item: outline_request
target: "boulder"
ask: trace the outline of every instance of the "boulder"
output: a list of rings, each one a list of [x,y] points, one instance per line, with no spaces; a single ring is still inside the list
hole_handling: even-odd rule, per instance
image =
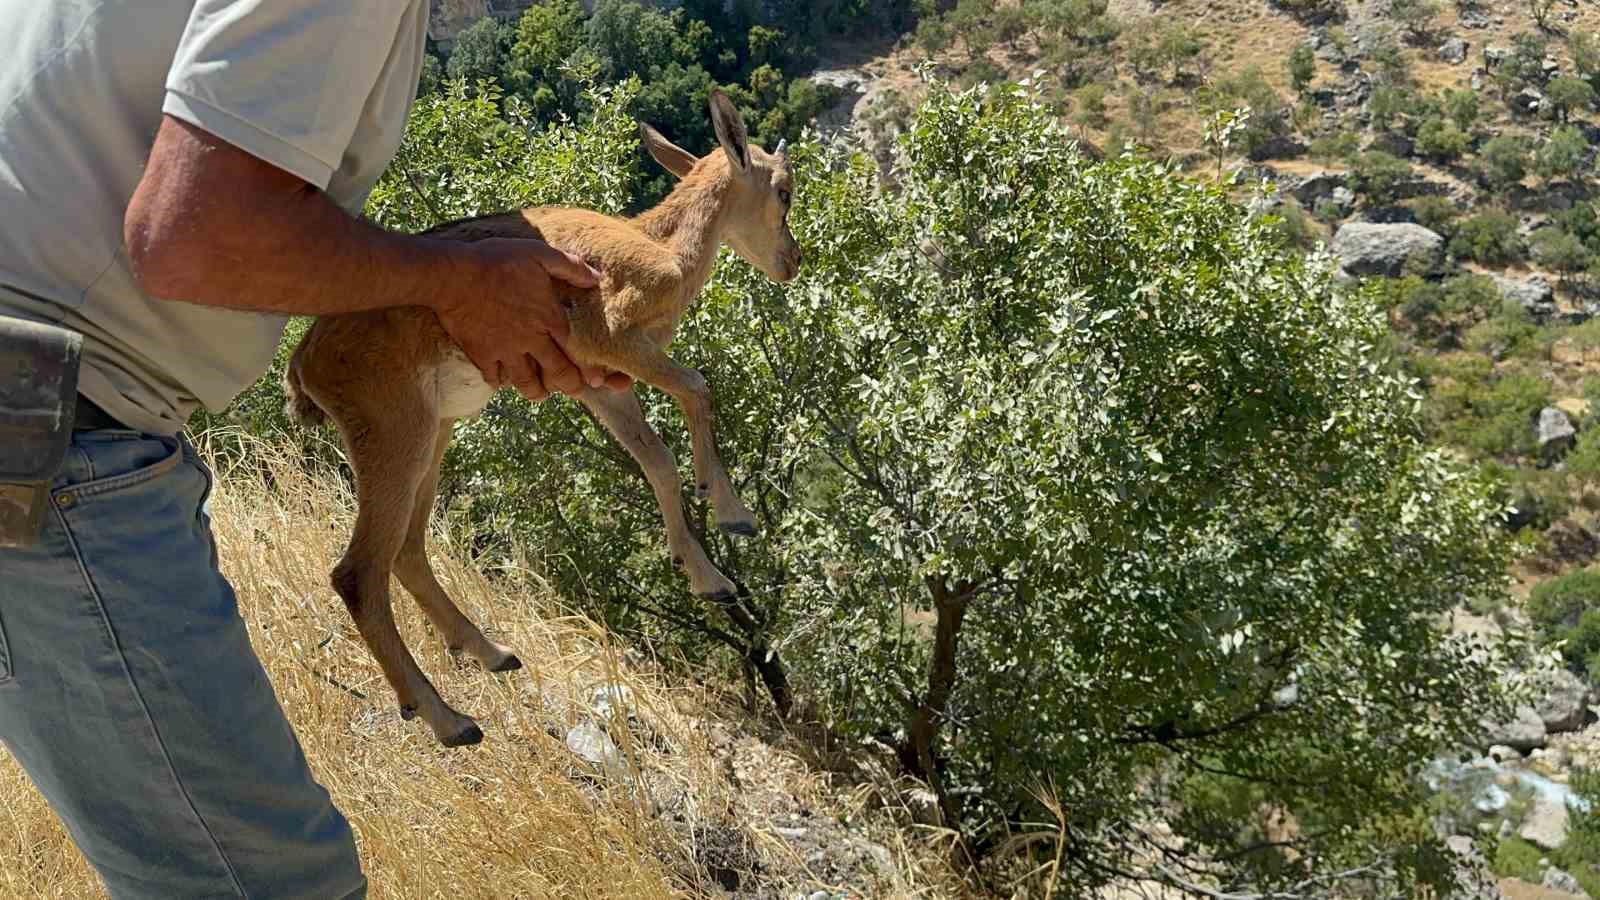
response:
[[[432,0],[430,8],[428,27],[428,36],[437,42],[448,44],[463,30],[474,22],[490,13],[488,0]]]
[[[1531,114],[1537,112],[1544,104],[1545,98],[1542,92],[1532,87],[1525,87],[1510,98],[1510,104],[1517,110],[1525,114]]]
[[[1487,29],[1492,23],[1490,17],[1482,11],[1477,9],[1471,9],[1460,12],[1459,22],[1464,27],[1474,29]]]
[[[1563,668],[1538,671],[1530,680],[1535,700],[1533,706],[1545,725],[1548,734],[1581,730],[1586,723],[1591,697],[1590,687],[1580,678]]]
[[[1511,48],[1504,45],[1492,44],[1485,47],[1483,51],[1484,64],[1486,69],[1494,69],[1510,58],[1512,54]]]
[[[1341,189],[1348,190],[1346,175],[1324,171],[1319,171],[1305,176],[1290,192],[1301,205],[1308,209],[1314,209],[1318,201],[1332,197],[1335,191]]]
[[[1334,236],[1332,249],[1346,273],[1357,276],[1378,275],[1396,277],[1408,274],[1426,274],[1438,270],[1443,260],[1444,240],[1440,235],[1422,226],[1409,223],[1393,224],[1349,223],[1342,226]]]
[[[1303,156],[1307,150],[1307,145],[1291,136],[1287,135],[1277,135],[1266,140],[1251,149],[1248,155],[1251,160],[1257,162],[1272,159],[1294,159]]]
[[[1540,794],[1537,798],[1517,832],[1520,837],[1546,850],[1556,850],[1567,841],[1569,822],[1568,807],[1564,801]]]
[[[1536,275],[1524,278],[1491,272],[1490,277],[1500,290],[1504,298],[1516,302],[1524,308],[1536,322],[1542,323],[1555,314],[1556,309],[1554,289],[1544,277]]]
[[[1571,449],[1576,439],[1577,432],[1566,413],[1556,407],[1550,406],[1540,411],[1535,428],[1536,438],[1542,455],[1549,457],[1557,457]]]
[[[1518,706],[1510,721],[1502,723],[1484,723],[1487,730],[1487,743],[1491,745],[1505,745],[1525,753],[1545,745],[1547,738],[1547,733],[1543,720],[1532,706]]]
[[[1589,896],[1574,876],[1567,872],[1553,866],[1545,870],[1544,876],[1541,882],[1542,887],[1572,895],[1585,898]]]
[[[1459,64],[1466,61],[1470,44],[1465,40],[1456,36],[1445,41],[1438,47],[1438,55],[1441,60],[1453,64]]]
[[[815,71],[808,80],[821,87],[832,89],[839,97],[833,105],[819,114],[816,119],[816,125],[822,132],[829,133],[849,130],[853,123],[857,107],[867,94],[867,86],[870,79],[863,70],[851,68],[841,68]]]
[[[607,771],[626,769],[626,760],[620,749],[603,728],[593,722],[585,721],[571,729],[566,735],[565,742],[569,750],[576,756],[594,766]]]

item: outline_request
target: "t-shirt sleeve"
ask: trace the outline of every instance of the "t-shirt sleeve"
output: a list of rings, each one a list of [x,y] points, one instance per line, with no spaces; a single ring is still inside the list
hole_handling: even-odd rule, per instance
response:
[[[167,79],[163,111],[196,126],[261,159],[295,175],[320,189],[326,189],[355,133],[365,105],[393,49],[399,24],[409,5],[398,0],[198,0],[190,18]]]

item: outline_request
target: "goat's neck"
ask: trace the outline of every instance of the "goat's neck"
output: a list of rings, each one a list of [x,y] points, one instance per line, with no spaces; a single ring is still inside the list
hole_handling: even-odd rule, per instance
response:
[[[697,170],[679,184],[661,203],[638,218],[637,223],[647,235],[671,248],[682,272],[681,301],[687,304],[704,286],[715,263],[723,236],[726,202],[732,186],[729,172],[715,170],[704,172]]]

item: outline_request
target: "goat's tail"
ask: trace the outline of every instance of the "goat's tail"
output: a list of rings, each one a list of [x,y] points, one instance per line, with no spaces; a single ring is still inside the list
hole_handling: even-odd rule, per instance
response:
[[[302,381],[300,354],[306,345],[302,342],[292,355],[285,369],[283,379],[287,400],[284,413],[292,420],[308,428],[320,425],[327,421],[326,413],[316,403],[305,390]]]

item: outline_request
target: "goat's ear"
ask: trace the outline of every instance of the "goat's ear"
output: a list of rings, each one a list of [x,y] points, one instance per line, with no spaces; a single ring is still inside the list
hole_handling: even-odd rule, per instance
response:
[[[648,124],[640,123],[641,141],[651,156],[670,173],[680,179],[686,177],[698,161],[692,154],[673,143]]]
[[[751,165],[747,131],[744,120],[731,100],[720,89],[713,91],[710,101],[711,115],[716,135],[733,165],[736,172],[749,172]]]

